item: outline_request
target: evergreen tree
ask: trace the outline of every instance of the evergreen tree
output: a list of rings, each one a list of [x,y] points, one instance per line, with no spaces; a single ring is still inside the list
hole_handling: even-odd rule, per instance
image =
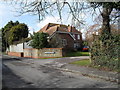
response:
[[[34,48],[41,49],[39,48],[44,48],[48,47],[48,41],[47,40],[48,34],[44,33],[41,33],[37,32],[36,34],[35,32],[33,37],[32,35],[32,40],[30,44],[30,46],[32,46]]]

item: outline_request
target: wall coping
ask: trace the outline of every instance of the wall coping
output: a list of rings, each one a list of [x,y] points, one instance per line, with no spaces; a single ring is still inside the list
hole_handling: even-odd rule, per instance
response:
[[[24,53],[22,52],[13,52],[7,51],[7,53]]]
[[[33,57],[29,56],[25,56],[23,57],[32,58],[62,58],[60,57]]]
[[[41,48],[44,49],[60,49],[60,50],[64,48]],[[36,49],[34,50],[38,50],[40,49],[30,48],[24,48],[25,51],[25,49],[29,50]]]

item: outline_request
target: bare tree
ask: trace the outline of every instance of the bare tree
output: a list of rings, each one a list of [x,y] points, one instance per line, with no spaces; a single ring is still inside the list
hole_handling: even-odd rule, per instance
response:
[[[80,19],[81,16],[80,13],[85,11],[85,9],[90,9],[90,11],[93,10],[95,14],[96,7],[97,8],[102,8],[101,15],[103,19],[102,20],[102,26],[103,32],[107,32],[110,33],[110,15],[114,8],[118,13],[120,9],[119,5],[120,7],[120,2],[95,2],[95,0],[86,0],[86,2],[78,2],[75,0],[74,0],[71,2],[67,0],[61,0],[63,1],[59,0],[11,0],[11,4],[17,4],[21,7],[20,8],[19,10],[20,14],[28,13],[32,13],[34,15],[38,15],[40,21],[44,19],[48,14],[55,15],[56,15],[56,11],[57,12],[62,23],[62,16],[64,16],[63,13],[64,12],[69,15],[70,13],[72,16],[72,21],[73,25],[75,25],[79,23],[79,24],[83,24],[83,21],[81,20]],[[119,15],[115,17],[115,18],[120,16]],[[8,0],[3,0],[6,1],[10,1]]]
[[[119,13],[120,8],[119,5],[120,7],[120,2],[99,2],[95,3],[97,2],[93,2],[92,1],[91,6],[95,8],[98,7],[102,6],[102,10],[103,9],[101,13],[102,19],[102,33],[110,33],[111,32],[110,29],[110,18],[111,12],[114,10],[112,9],[117,9],[115,10]],[[120,15],[116,16],[117,17]]]
[[[72,25],[79,27],[79,26],[84,24],[84,20],[81,19],[81,13],[85,11],[83,10],[91,7],[90,6],[89,4],[85,4],[84,2],[76,2],[76,0],[73,0],[72,2],[65,0],[60,1],[62,0],[18,0],[20,1],[16,0],[4,0],[4,1],[10,2],[12,6],[16,5],[16,4],[20,6],[20,8],[16,8],[20,15],[27,13],[29,13],[33,15],[38,15],[39,19],[39,21],[43,20],[48,15],[52,15],[53,17],[57,15],[59,15],[59,18],[62,24],[62,19],[66,13],[68,16],[68,18],[72,18],[71,22],[71,26]]]

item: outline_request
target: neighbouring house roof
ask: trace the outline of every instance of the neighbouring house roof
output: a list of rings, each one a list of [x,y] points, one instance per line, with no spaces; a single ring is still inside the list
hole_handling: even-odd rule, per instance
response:
[[[74,27],[67,25],[69,26],[65,25],[52,23],[48,23],[48,24],[43,27],[43,28],[38,31],[38,32],[42,32],[47,33],[50,35],[51,35],[55,32],[57,31],[62,33],[62,32],[66,33],[64,32],[68,33],[79,34],[83,34]]]
[[[86,34],[88,38],[93,35],[100,35],[102,31],[102,29],[101,25],[97,24],[96,24],[94,25],[93,25],[88,29]],[[110,26],[111,30],[111,34],[114,34],[119,35],[120,33],[120,28],[117,28],[119,27],[115,24],[111,24]]]

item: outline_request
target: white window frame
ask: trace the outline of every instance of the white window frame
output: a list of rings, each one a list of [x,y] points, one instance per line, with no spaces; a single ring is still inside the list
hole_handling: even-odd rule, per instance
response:
[[[77,35],[77,38],[80,39],[80,35]]]

